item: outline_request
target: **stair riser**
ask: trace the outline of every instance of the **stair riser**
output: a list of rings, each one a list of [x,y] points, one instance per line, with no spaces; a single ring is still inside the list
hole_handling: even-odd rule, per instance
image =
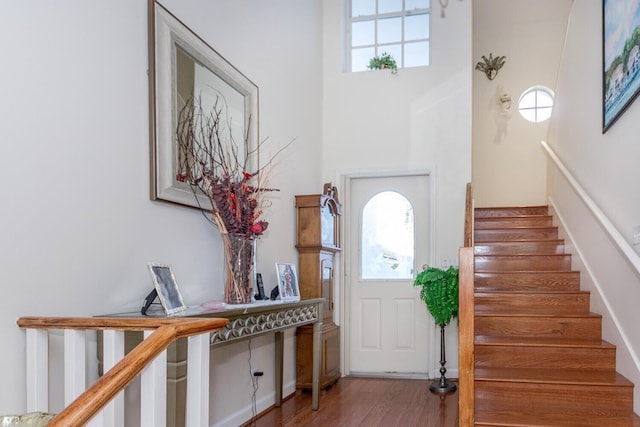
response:
[[[475,344],[475,366],[480,367],[544,368],[581,369],[594,370],[611,369],[615,370],[615,348],[547,347],[484,345]]]
[[[479,272],[486,271],[566,271],[571,269],[571,255],[475,255],[475,270]]]
[[[580,415],[586,418],[601,416],[632,416],[632,410],[633,388],[610,385],[583,385],[561,384],[511,383],[484,381],[477,381],[475,390],[476,402],[476,411],[488,410],[492,411],[513,411],[519,413],[531,413],[541,412],[546,415],[553,414],[560,414],[568,416]]]
[[[560,317],[510,316],[475,316],[475,336],[514,337],[533,337],[548,338],[597,340],[601,339],[601,317]]]
[[[476,243],[500,241],[532,240],[553,239],[558,239],[558,232],[556,227],[546,227],[542,228],[527,228],[505,229],[474,230],[474,240]]]
[[[549,216],[534,216],[530,217],[515,217],[493,218],[477,218],[474,222],[474,227],[476,230],[483,229],[506,228],[517,227],[538,227],[553,226],[552,218]]]
[[[474,214],[475,218],[498,217],[520,216],[527,215],[548,215],[548,206],[527,206],[525,207],[505,207],[497,208],[493,207],[487,208],[474,208]]]
[[[534,291],[557,290],[579,290],[580,284],[580,277],[579,272],[560,272],[546,273],[538,272],[534,275],[528,273],[504,272],[502,273],[476,272],[475,277],[475,287],[476,291],[494,290],[510,290],[523,291],[530,290]]]
[[[476,311],[490,311],[501,310],[501,312],[519,313],[526,312],[530,313],[547,312],[553,310],[558,314],[588,314],[590,305],[589,294],[585,292],[581,293],[553,294],[529,293],[524,294],[512,293],[476,293],[475,298],[475,307]]]
[[[474,251],[475,255],[508,255],[543,254],[564,254],[564,244],[562,240],[550,240],[552,241],[504,242],[497,242],[479,243],[474,246]]]

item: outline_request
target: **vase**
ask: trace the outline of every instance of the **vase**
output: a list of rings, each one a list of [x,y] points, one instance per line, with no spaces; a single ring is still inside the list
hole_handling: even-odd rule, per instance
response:
[[[254,244],[254,239],[245,235],[233,234],[224,234],[222,237],[225,254],[225,276],[224,299],[226,304],[245,304],[251,302],[252,287],[252,283],[251,279],[252,275]]]

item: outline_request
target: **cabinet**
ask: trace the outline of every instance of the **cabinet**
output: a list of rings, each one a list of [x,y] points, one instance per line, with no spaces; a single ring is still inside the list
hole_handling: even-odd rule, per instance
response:
[[[334,268],[336,254],[341,250],[339,246],[339,224],[340,206],[335,188],[326,183],[323,194],[301,195],[296,196],[297,240],[296,247],[299,254],[298,270],[300,294],[301,298],[324,298],[322,354],[320,387],[325,388],[340,379],[340,328],[333,322],[334,298]],[[297,328],[296,375],[298,389],[311,389],[312,357],[311,351],[313,334],[312,325]]]

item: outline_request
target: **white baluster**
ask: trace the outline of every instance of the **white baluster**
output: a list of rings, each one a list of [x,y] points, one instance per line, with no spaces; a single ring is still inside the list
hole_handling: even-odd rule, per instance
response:
[[[166,426],[166,407],[167,358],[166,349],[149,365],[143,371],[141,375],[141,427],[157,427]],[[145,330],[144,335],[145,339],[153,332]]]
[[[26,364],[27,412],[34,412],[39,411],[44,412],[48,412],[48,330],[27,329],[26,334]]]
[[[186,427],[203,427],[209,425],[209,362],[210,350],[209,333],[188,337],[187,377],[186,410]]]
[[[86,369],[85,371],[86,359],[85,353],[86,337],[85,332],[80,330],[64,330],[64,369],[65,407],[74,401],[86,388]]]
[[[106,373],[110,369],[124,357],[124,331],[106,330],[103,333],[103,372]],[[120,392],[105,408],[103,412],[104,427],[119,427],[124,425],[124,392]]]

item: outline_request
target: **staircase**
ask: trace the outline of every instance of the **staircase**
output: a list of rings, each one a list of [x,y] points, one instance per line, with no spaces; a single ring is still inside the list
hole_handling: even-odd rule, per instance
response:
[[[475,426],[625,426],[640,427],[640,417],[633,414],[633,384],[615,371],[615,346],[601,339],[601,315],[590,312],[589,293],[581,290],[579,273],[571,270],[571,255],[567,254],[546,206],[509,208],[475,208],[474,221],[475,285],[474,289],[475,319]]]

